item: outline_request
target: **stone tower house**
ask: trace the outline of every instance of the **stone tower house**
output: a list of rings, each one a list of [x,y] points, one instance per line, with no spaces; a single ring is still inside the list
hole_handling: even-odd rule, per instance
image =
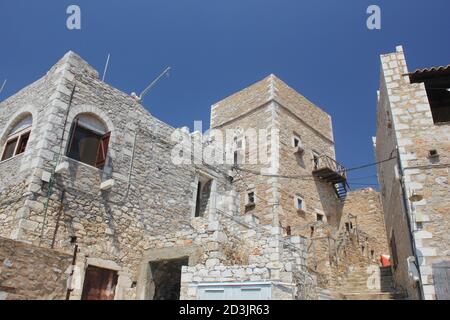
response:
[[[395,52],[381,56],[381,76],[377,112],[377,134],[375,139],[377,160],[382,161],[396,157],[377,166],[386,224],[386,230],[393,260],[394,275],[398,284],[408,291],[408,295],[413,298],[438,299],[449,299],[450,283],[450,263],[449,257],[450,239],[449,235],[450,223],[449,177],[450,149],[450,92],[450,67],[440,67],[418,70],[414,72],[408,71],[403,49],[400,45]]]
[[[266,78],[239,92],[213,105],[211,109],[211,129],[234,130],[239,143],[238,168],[233,181],[240,195],[241,212],[249,212],[258,216],[263,224],[272,224],[283,229],[284,234],[310,235],[312,225],[318,221],[327,222],[335,227],[339,226],[343,202],[337,196],[335,188],[331,183],[312,174],[318,166],[330,164],[336,172],[340,166],[335,161],[335,153],[331,117],[275,76],[271,75]],[[269,164],[262,161],[249,163],[252,154],[257,153],[261,159],[265,150],[256,149],[255,145],[263,143],[262,138],[268,138],[268,151],[271,156]],[[259,141],[255,141],[245,136],[252,130],[259,133],[260,128],[267,131],[267,137],[258,134]],[[254,197],[254,204],[248,201],[249,194]]]

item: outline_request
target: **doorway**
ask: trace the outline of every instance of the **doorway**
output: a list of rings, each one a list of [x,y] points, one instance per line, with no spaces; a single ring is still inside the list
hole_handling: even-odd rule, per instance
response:
[[[187,266],[189,258],[187,257],[181,257],[183,258],[165,260],[151,261],[150,264],[150,298],[154,300],[180,300],[181,278],[181,270],[183,265]]]
[[[107,269],[93,266],[89,265],[86,270],[81,300],[114,300],[116,285],[117,285],[118,277],[117,271]]]

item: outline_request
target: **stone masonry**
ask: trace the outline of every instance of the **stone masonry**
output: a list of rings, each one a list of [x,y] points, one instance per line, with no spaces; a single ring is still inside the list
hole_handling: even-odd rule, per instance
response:
[[[397,47],[397,52],[381,55],[381,76],[377,115],[377,133],[375,141],[377,160],[381,161],[395,157],[395,159],[381,163],[378,167],[378,173],[388,238],[392,254],[396,254],[398,262],[394,269],[394,276],[397,283],[407,291],[410,298],[441,299],[449,299],[450,243],[449,229],[450,225],[449,211],[450,207],[449,194],[450,128],[447,122],[435,122],[429,97],[436,95],[432,90],[444,90],[449,84],[446,67],[420,70],[413,73],[409,73],[402,47]],[[428,81],[448,81],[438,86],[444,88],[427,90]],[[448,114],[449,105],[445,106]]]
[[[67,288],[71,299],[85,298],[90,285],[88,272],[107,270],[117,277],[113,292],[105,291],[105,296],[116,299],[152,299],[162,293],[157,282],[163,278],[155,267],[177,261],[183,265],[176,276],[180,276],[178,291],[169,294],[184,299],[200,299],[208,286],[263,285],[271,299],[322,299],[328,289],[335,290],[332,279],[342,276],[335,261],[345,261],[346,266],[377,263],[377,256],[385,251],[383,219],[379,213],[378,194],[372,189],[347,194],[347,199],[338,199],[331,184],[312,175],[315,156],[326,156],[335,162],[335,156],[331,117],[273,75],[213,105],[211,112],[211,129],[233,130],[233,137],[245,146],[237,151],[239,161],[257,152],[246,138],[249,129],[266,129],[268,162],[263,164],[213,165],[203,162],[195,152],[188,163],[173,163],[174,149],[181,139],[189,140],[189,150],[202,133],[171,127],[152,116],[135,97],[124,93],[99,80],[98,72],[73,52],[68,52],[45,76],[0,103],[0,145],[3,151],[12,131],[22,120],[31,118],[30,135],[24,152],[0,162],[0,236],[11,240],[1,242],[0,261],[10,260],[9,242],[17,246],[29,246],[60,255],[65,262],[73,258],[75,263]],[[110,133],[105,163],[99,168],[74,159],[68,155],[76,122],[83,117]],[[349,215],[358,217],[358,235],[362,235],[353,246],[344,244],[350,260],[343,259],[344,250],[336,250],[337,243],[352,236],[343,232]],[[58,277],[54,293],[34,291],[19,298],[65,299]],[[322,251],[310,251],[316,237],[328,240],[321,242]],[[299,138],[303,152],[294,151],[294,137]],[[9,287],[24,287],[13,277],[9,277]],[[42,260],[33,262],[51,268],[56,264]],[[248,192],[254,192],[254,203],[248,203]],[[8,295],[0,282],[0,298]],[[30,277],[32,287],[41,280]],[[204,139],[200,143],[207,146],[211,141]],[[73,257],[75,244],[79,248]]]

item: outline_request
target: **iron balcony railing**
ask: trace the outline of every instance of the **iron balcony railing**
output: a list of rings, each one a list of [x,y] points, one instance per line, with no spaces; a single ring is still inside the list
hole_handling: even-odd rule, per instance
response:
[[[314,171],[319,171],[324,169],[328,169],[336,173],[337,173],[343,177],[346,178],[346,168],[342,165],[332,158],[326,155],[321,155],[315,160],[314,167]]]

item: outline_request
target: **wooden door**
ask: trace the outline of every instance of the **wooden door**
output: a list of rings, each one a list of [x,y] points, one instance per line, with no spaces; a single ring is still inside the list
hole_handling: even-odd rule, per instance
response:
[[[116,271],[97,267],[93,266],[88,266],[85,276],[82,295],[82,300],[114,300],[115,290],[117,284],[118,276]]]

